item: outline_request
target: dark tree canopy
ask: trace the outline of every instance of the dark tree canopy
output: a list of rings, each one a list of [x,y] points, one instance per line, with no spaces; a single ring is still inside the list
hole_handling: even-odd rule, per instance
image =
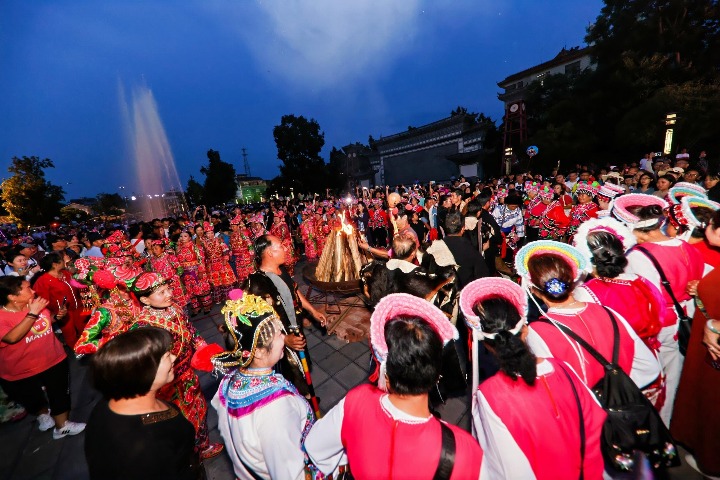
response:
[[[191,175],[188,181],[187,186],[185,191],[186,199],[191,206],[197,206],[203,204],[205,194],[204,187]]]
[[[563,165],[582,163],[605,163],[610,160],[663,149],[665,114],[677,113],[679,119],[675,128],[673,148],[705,149],[716,152],[720,149],[720,140],[716,133],[720,112],[720,8],[716,0],[606,0],[601,13],[589,30],[585,40],[591,45],[596,69],[569,75],[548,76],[543,81],[530,84],[527,100],[529,143],[540,146],[543,159],[553,164],[560,159]]]
[[[101,193],[96,196],[96,200],[93,208],[97,214],[104,216],[120,215],[125,209],[126,204],[124,199],[117,193],[110,194],[106,193]]]
[[[234,166],[221,160],[219,152],[211,149],[206,153],[209,161],[208,166],[203,166],[200,170],[205,177],[204,188],[204,203],[211,206],[225,204],[236,197],[237,190],[236,173]]]
[[[48,222],[59,214],[64,198],[64,192],[62,188],[53,184],[45,179],[45,169],[55,167],[50,159],[41,159],[36,156],[29,157],[24,156],[21,158],[13,157],[11,166],[7,170],[13,175],[3,182],[1,197],[5,208],[13,220],[25,226],[32,225],[40,225]]]
[[[325,142],[324,135],[317,121],[313,119],[309,120],[302,116],[284,115],[281,119],[281,124],[274,127],[273,134],[278,151],[278,157],[281,161],[279,177],[272,184],[287,194],[288,189],[292,187],[295,193],[304,193],[324,192],[328,182],[328,173],[324,160],[319,156]]]

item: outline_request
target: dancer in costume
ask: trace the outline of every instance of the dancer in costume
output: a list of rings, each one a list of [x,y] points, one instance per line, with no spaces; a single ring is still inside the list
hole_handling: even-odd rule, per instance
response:
[[[315,216],[312,208],[305,209],[303,216],[303,220],[300,226],[300,231],[305,247],[305,251],[306,259],[310,262],[316,261],[320,253],[317,242],[317,234],[316,230],[317,228]]]
[[[629,229],[615,219],[593,219],[581,225],[575,237],[575,244],[593,266],[593,278],[574,290],[574,299],[593,303],[611,308],[623,317],[657,358],[661,343],[656,339],[661,327],[662,316],[667,314],[661,292],[649,280],[634,274],[623,273],[628,263],[624,253],[635,245],[635,238]],[[657,380],[642,391],[659,411],[662,407],[665,397],[665,375],[660,375]]]
[[[573,237],[582,223],[587,221],[592,218],[597,218],[598,206],[592,201],[597,193],[597,185],[579,181],[576,187],[576,192],[578,203],[571,208],[570,215],[570,224],[567,231],[568,236],[571,242]]]
[[[354,479],[409,478],[418,480],[438,478],[436,473],[448,454],[453,458],[443,478],[458,479],[490,479],[482,465],[483,453],[475,440],[464,430],[441,421],[431,414],[429,408],[429,391],[434,388],[439,379],[443,344],[458,338],[458,332],[441,311],[423,299],[402,293],[388,295],[379,302],[371,318],[371,341],[374,353],[381,365],[378,388],[372,385],[362,385],[353,389],[321,419],[316,422],[305,442],[305,448],[312,462],[325,475],[331,473],[343,462],[346,455]],[[442,436],[451,436],[454,440],[453,452],[443,445]]]
[[[501,278],[488,278],[472,281],[462,292],[460,303],[466,321],[476,338],[483,342],[499,364],[500,371],[482,383],[473,393],[472,410],[474,432],[485,454],[483,466],[491,478],[553,480],[558,479],[603,478],[604,463],[600,447],[600,439],[606,414],[593,395],[572,370],[556,359],[535,357],[525,342],[528,332],[526,319],[528,303],[526,292],[514,282]],[[584,429],[584,455],[581,456],[581,418]]]
[[[169,243],[167,237],[153,237],[148,242],[150,246],[151,254],[148,265],[150,271],[157,273],[165,279],[173,294],[173,300],[175,304],[182,308],[186,307],[188,303],[184,285],[182,284],[181,277],[183,270],[178,259],[174,253],[169,253],[173,250],[168,251]]]
[[[701,280],[704,269],[704,262],[700,253],[686,242],[678,238],[671,239],[660,230],[666,220],[662,210],[668,206],[667,202],[655,196],[642,194],[627,194],[615,200],[613,207],[613,215],[632,229],[638,243],[627,255],[628,263],[627,271],[645,277],[662,292],[665,302],[666,314],[662,316],[662,328],[658,336],[660,344],[660,357],[666,377],[667,387],[666,399],[660,414],[666,425],[670,424],[675,395],[680,378],[684,358],[679,349],[678,338],[679,318],[675,309],[675,303],[661,281],[661,276],[649,256],[654,258],[662,270],[669,283],[669,288],[688,316],[694,315],[694,302],[687,290],[688,283]]]
[[[203,227],[205,238],[204,236],[203,243],[207,257],[207,266],[210,276],[210,282],[212,286],[212,292],[213,300],[216,304],[220,304],[227,298],[227,294],[236,282],[236,278],[229,263],[230,257],[230,250],[221,238],[215,237],[213,233],[213,225],[206,221]]]
[[[541,221],[554,197],[554,191],[546,186],[536,189],[532,187],[528,191],[530,196],[532,192],[537,191],[536,196],[529,201],[526,211],[526,218],[528,234],[528,242],[536,240],[540,237],[540,231]]]
[[[539,194],[542,198],[542,203],[539,207],[545,207],[540,215],[539,224],[539,238],[563,241],[567,233],[570,221],[565,212],[565,207],[561,200],[551,200],[543,190]],[[534,215],[540,210],[537,206],[533,215]]]
[[[192,316],[197,315],[202,307],[204,313],[209,313],[212,306],[212,301],[211,288],[207,271],[206,264],[205,251],[203,247],[196,244],[192,241],[192,237],[188,231],[182,231],[176,245],[176,256],[182,270],[181,279],[186,291],[190,307],[190,312]]]
[[[254,248],[251,233],[240,215],[238,215],[230,221],[230,227],[231,231],[230,238],[230,249],[234,263],[234,267],[238,283],[244,282],[248,276],[254,271]]]
[[[579,301],[572,295],[575,286],[589,268],[587,259],[574,247],[559,242],[547,241],[535,241],[523,247],[516,256],[516,270],[533,294],[541,298],[548,307],[547,313],[542,314],[548,321],[534,321],[529,327],[527,342],[536,356],[546,358],[556,358],[569,364],[587,386],[593,387],[605,374],[601,364],[593,359],[578,343],[570,339],[557,325],[563,324],[582,338],[606,358],[612,358],[614,334],[611,314],[618,324],[620,348],[619,365],[641,389],[655,382],[660,374],[660,366],[656,358],[619,313],[596,304]]]
[[[160,389],[157,395],[159,399],[173,403],[194,426],[196,434],[196,447],[203,458],[212,458],[223,450],[222,444],[211,444],[208,436],[207,417],[207,406],[198,377],[191,366],[191,360],[194,353],[208,346],[188,320],[184,310],[173,303],[173,295],[165,279],[156,273],[144,272],[135,279],[132,285],[132,290],[139,302],[144,305],[131,327],[133,329],[145,326],[153,326],[165,329],[173,336],[171,353],[177,357],[174,366],[174,380]]]
[[[218,413],[218,428],[225,443],[237,478],[268,479],[305,479],[305,460],[301,445],[315,418],[309,404],[291,383],[272,369],[283,356],[285,335],[282,324],[272,307],[260,297],[233,289],[222,310],[228,331],[233,338],[235,349],[213,356],[211,360],[216,369],[226,374],[221,381],[219,388],[211,403]]]
[[[280,209],[273,218],[273,223],[269,233],[281,239],[282,246],[285,251],[285,267],[291,277],[294,276],[294,267],[297,261],[295,254],[293,240],[288,226],[285,220],[285,212]]]
[[[103,298],[99,306],[93,310],[89,320],[74,348],[75,353],[79,356],[96,353],[99,348],[116,336],[129,330],[141,308],[128,289],[134,279],[143,271],[138,268],[122,266],[102,266],[92,265],[88,258],[80,258],[74,262],[76,272],[72,278],[82,283],[95,285],[99,290]]]

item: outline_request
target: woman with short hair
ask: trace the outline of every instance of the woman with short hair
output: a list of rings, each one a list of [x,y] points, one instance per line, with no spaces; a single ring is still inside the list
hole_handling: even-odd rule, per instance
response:
[[[157,391],[174,380],[173,364],[176,358],[171,351],[173,338],[165,329],[146,327],[119,335],[108,342],[94,355],[90,365],[94,386],[106,397],[96,405],[91,414],[86,432],[85,453],[92,480],[154,479],[192,480],[199,479],[202,467],[194,450],[194,429],[175,406],[157,398]]]
[[[13,276],[0,277],[0,303],[3,307],[0,311],[0,385],[10,398],[24,406],[30,412],[38,415],[39,430],[46,431],[54,427],[53,438],[59,439],[69,435],[76,435],[84,430],[86,424],[73,422],[68,420],[71,405],[70,388],[70,373],[66,355],[62,346],[55,336],[52,327],[52,315],[47,308],[48,301],[36,295],[29,283],[21,277]]]

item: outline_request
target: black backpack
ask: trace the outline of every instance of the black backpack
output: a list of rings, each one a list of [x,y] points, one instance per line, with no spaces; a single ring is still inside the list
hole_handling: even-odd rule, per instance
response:
[[[566,326],[543,319],[539,321],[553,324],[576,341],[605,368],[605,376],[591,389],[608,415],[602,429],[601,447],[606,467],[611,467],[620,472],[634,471],[636,467],[634,455],[636,451],[642,452],[654,468],[674,467],[680,464],[677,448],[671,435],[654,407],[634,382],[619,366],[620,335],[617,320],[610,310],[605,308],[612,320],[614,340],[612,363],[608,362],[602,355],[578,335]]]

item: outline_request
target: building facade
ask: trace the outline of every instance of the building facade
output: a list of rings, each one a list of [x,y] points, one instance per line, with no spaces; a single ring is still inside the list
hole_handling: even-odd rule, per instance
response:
[[[487,151],[483,148],[487,130],[485,125],[476,123],[475,116],[464,113],[458,113],[451,116],[417,128],[411,127],[406,131],[371,141],[372,154],[370,164],[374,172],[374,185],[387,185],[410,184],[417,182],[425,183],[432,180],[443,181],[462,175],[466,177],[482,177],[485,169],[483,165]]]

